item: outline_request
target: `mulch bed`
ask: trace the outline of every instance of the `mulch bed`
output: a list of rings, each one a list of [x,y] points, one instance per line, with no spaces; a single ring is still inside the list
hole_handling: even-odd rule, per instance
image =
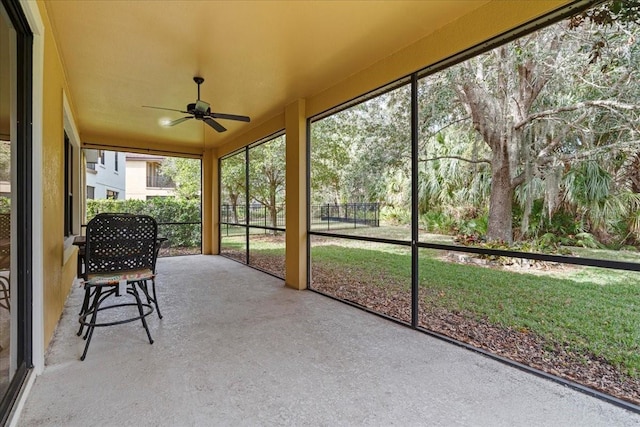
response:
[[[464,313],[447,311],[441,308],[429,306],[426,301],[420,301],[419,324],[423,328],[488,351],[494,354],[569,380],[640,406],[640,379],[630,378],[602,359],[591,354],[577,354],[566,349],[559,343],[551,342],[527,330],[518,330],[492,325],[485,321],[475,319]],[[409,323],[411,319],[411,297],[410,292],[397,285],[373,286],[354,274],[344,274],[327,267],[314,265],[312,270],[313,288],[319,291]]]
[[[173,256],[190,255],[201,254],[200,248],[186,247],[173,247],[169,246],[167,247],[162,247],[158,255],[160,257],[168,257]]]

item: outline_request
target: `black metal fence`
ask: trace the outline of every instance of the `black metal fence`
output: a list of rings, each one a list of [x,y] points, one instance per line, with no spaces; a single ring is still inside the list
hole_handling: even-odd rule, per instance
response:
[[[348,203],[346,204],[334,204],[312,205],[310,214],[311,218],[311,228],[316,230],[321,229],[327,229],[325,230],[365,227],[379,227],[380,223],[380,203]]]
[[[235,205],[223,204],[221,207],[221,223],[246,225],[262,227],[281,228],[285,228],[285,209],[284,205],[277,206],[273,209],[264,205],[250,205],[248,208],[244,205]],[[248,213],[248,222],[247,220]]]
[[[367,227],[380,227],[380,203],[348,203],[346,204],[332,204],[314,205],[310,206],[311,220],[311,227],[316,230],[321,229],[325,230]],[[222,204],[221,209],[221,217],[219,221],[223,224],[285,229],[285,208],[283,204],[275,209],[262,205],[250,205],[247,210],[246,205],[238,205]]]

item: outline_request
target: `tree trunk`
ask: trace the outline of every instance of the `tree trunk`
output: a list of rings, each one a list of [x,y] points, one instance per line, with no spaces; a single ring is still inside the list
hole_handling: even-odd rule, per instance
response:
[[[235,195],[231,194],[230,197],[232,206],[233,222],[237,224],[238,222],[237,202],[237,198],[239,198]]]
[[[275,184],[271,184],[270,189],[270,201],[269,199],[270,207],[269,205],[270,210],[271,222],[273,227],[277,227],[277,215],[276,196],[276,192],[277,188]]]
[[[502,241],[511,244],[513,239],[512,226],[512,207],[514,191],[512,186],[509,159],[508,152],[505,143],[502,149],[493,151],[491,186],[487,235],[487,240]]]

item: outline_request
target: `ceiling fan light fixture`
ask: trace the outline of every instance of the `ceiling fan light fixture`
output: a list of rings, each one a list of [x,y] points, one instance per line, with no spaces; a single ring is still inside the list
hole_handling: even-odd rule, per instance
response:
[[[209,108],[209,104],[206,102],[199,100],[197,100],[195,104],[195,111],[201,113],[206,113]]]

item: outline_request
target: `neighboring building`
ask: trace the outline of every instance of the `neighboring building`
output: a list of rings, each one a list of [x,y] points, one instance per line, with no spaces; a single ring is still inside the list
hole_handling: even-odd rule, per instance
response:
[[[166,157],[161,156],[144,154],[126,153],[126,169],[127,173],[126,188],[127,199],[147,200],[156,197],[171,197],[175,195],[175,183],[168,177],[161,174],[160,166]]]
[[[126,172],[125,157],[126,153],[102,150],[97,150],[97,162],[87,162],[86,181],[86,199],[126,199]]]

